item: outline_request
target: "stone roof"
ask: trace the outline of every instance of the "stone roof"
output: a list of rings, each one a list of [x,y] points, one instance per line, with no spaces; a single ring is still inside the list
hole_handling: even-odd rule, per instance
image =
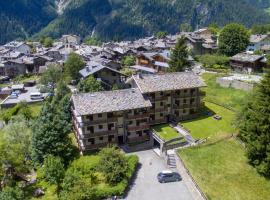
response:
[[[250,42],[252,43],[256,43],[260,42],[268,37],[268,35],[266,34],[254,34],[256,35],[251,35],[250,38]]]
[[[258,60],[263,58],[264,57],[263,55],[259,55],[244,53],[240,53],[238,54],[237,54],[232,57],[231,56],[231,60],[243,62],[254,62]]]
[[[137,75],[132,77],[138,87],[143,94],[145,93],[149,93],[161,91],[168,91],[184,89],[203,87],[206,86],[206,85],[202,79],[198,76],[192,72],[178,72],[174,73],[159,74],[153,75]]]
[[[72,99],[76,113],[79,115],[86,115],[112,112],[129,110],[134,109],[144,108],[151,107],[152,105],[149,100],[145,99],[139,90],[140,89],[134,88],[136,89],[130,89],[110,91],[106,91],[90,93],[73,94]]]

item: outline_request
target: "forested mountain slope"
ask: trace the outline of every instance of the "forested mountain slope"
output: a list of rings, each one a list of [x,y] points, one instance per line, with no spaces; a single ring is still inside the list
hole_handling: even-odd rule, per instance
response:
[[[258,24],[270,22],[270,17],[265,11],[270,5],[270,0],[7,0],[0,2],[0,43],[2,43],[17,38],[26,38],[36,34],[36,36],[45,35],[56,37],[69,33],[73,34],[77,34],[85,37],[94,33],[104,39],[127,39],[150,35],[160,30],[174,33],[178,31],[181,23],[189,23],[194,28],[206,26],[210,23],[215,23],[222,25],[231,22],[238,22],[250,26],[255,23]]]

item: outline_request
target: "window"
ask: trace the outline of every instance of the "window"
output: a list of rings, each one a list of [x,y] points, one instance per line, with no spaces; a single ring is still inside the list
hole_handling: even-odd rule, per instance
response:
[[[103,139],[103,137],[99,137],[99,140],[102,141]]]
[[[94,131],[94,127],[92,126],[88,127],[87,126],[87,131],[90,131],[92,134]]]
[[[184,93],[187,93],[187,90],[185,88]]]
[[[160,106],[163,106],[165,104],[162,102],[160,102]]]
[[[184,108],[183,113],[186,113],[186,110]]]
[[[187,102],[186,98],[185,100],[184,98],[183,103],[186,104]]]
[[[112,118],[113,117],[113,113],[108,113],[107,116],[108,118]]]
[[[89,140],[88,138],[88,142],[92,144],[93,146],[95,143],[95,139],[94,138],[90,138]]]
[[[136,133],[140,138],[142,135],[142,131],[137,131]]]
[[[160,113],[160,117],[163,117],[165,115],[162,113]]]
[[[164,94],[164,92],[160,92],[160,95],[163,96]]]
[[[132,134],[129,132],[127,132],[127,136],[130,136]]]
[[[132,125],[133,121],[129,121],[128,124],[131,125]]]
[[[109,135],[108,139],[109,143],[110,141],[111,143],[114,138],[114,135]]]
[[[180,91],[176,91],[176,95],[180,95]]]
[[[93,115],[88,115],[86,118],[91,121],[93,120]]]
[[[98,114],[98,118],[102,118],[102,114]]]
[[[103,125],[99,125],[99,127],[98,125],[99,129],[103,129]]]

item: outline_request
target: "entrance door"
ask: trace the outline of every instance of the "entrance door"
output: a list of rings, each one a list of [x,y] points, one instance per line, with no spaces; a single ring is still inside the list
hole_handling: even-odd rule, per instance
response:
[[[118,136],[118,144],[122,145],[123,144],[124,144],[123,136]]]

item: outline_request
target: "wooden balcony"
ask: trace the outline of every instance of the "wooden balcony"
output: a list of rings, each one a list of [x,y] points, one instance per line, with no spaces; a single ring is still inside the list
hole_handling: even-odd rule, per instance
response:
[[[129,119],[138,119],[149,118],[149,113],[143,113],[141,114],[132,114],[134,115],[131,114],[126,117]]]
[[[117,130],[109,130],[111,131],[107,130],[109,131],[103,131],[91,133],[87,133],[86,135],[86,133],[81,135],[79,134],[80,139],[86,139],[94,137],[99,137],[104,136],[113,135],[117,134]]]
[[[79,122],[80,127],[95,125],[100,124],[116,123],[117,121],[117,117],[111,117],[113,118],[109,118],[97,120],[88,121],[80,123]]]
[[[150,129],[150,125],[143,125],[139,126],[135,126],[129,127],[126,129],[130,132],[134,132],[139,131],[146,130]]]
[[[168,111],[168,107],[166,106],[164,107],[156,108],[152,108],[148,111],[151,113],[153,113],[158,112],[156,113],[161,112],[167,112]]]

